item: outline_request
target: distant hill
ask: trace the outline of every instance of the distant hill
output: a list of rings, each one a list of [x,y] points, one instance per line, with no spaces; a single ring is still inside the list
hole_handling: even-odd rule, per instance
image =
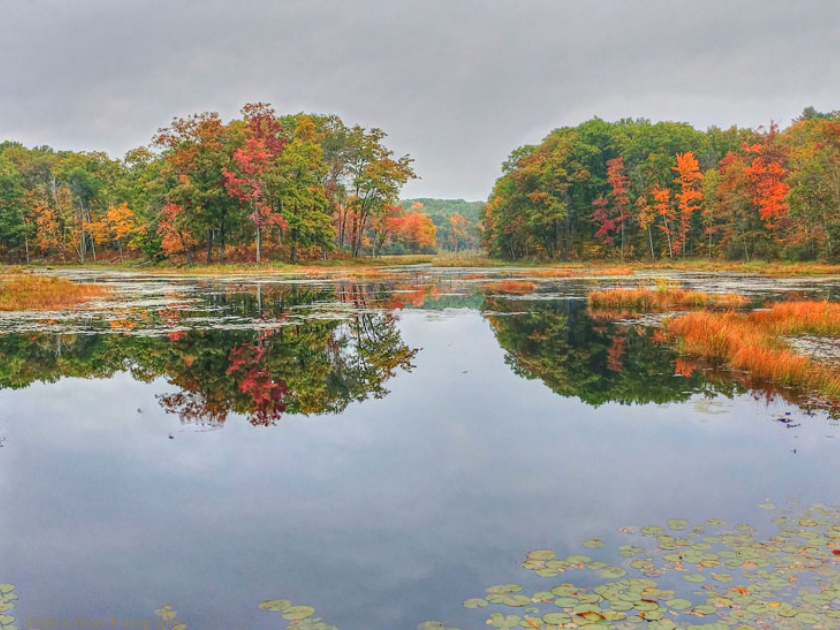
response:
[[[459,213],[469,221],[472,227],[470,238],[461,243],[461,247],[477,247],[479,240],[477,225],[481,221],[486,203],[481,201],[468,201],[461,199],[449,199],[418,198],[401,200],[400,205],[409,211],[415,204],[422,203],[424,207],[419,211],[427,213],[437,228],[437,242],[440,249],[452,249],[450,239],[451,227],[449,219],[454,213]]]
[[[423,212],[427,213],[437,226],[440,228],[443,222],[448,222],[450,216],[457,212],[474,223],[479,220],[486,204],[481,201],[466,201],[462,199],[447,199],[418,198],[401,200],[402,207],[406,209],[411,209],[412,205],[418,202],[423,204]]]

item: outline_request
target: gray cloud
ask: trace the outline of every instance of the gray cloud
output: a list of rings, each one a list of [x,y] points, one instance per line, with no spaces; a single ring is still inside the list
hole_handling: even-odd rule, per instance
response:
[[[486,198],[504,157],[516,146],[539,141],[550,129],[596,116],[613,119],[629,116],[689,121],[697,126],[786,122],[809,104],[826,111],[840,107],[840,4],[832,0],[706,0],[702,3],[677,0],[244,0],[7,0],[0,2],[0,137],[79,150],[103,149],[118,157],[131,147],[147,143],[156,129],[175,116],[211,109],[232,118],[246,101],[269,101],[280,111],[335,112],[348,122],[381,127],[390,134],[390,147],[414,155],[421,180],[406,187],[405,195]]]

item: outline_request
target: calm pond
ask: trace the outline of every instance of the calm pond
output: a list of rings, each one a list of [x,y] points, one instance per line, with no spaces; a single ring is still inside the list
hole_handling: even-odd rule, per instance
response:
[[[5,313],[0,318],[0,582],[14,583],[16,626],[30,628],[30,619],[158,619],[154,611],[169,603],[190,629],[285,628],[296,616],[259,609],[260,602],[281,598],[316,609],[297,628],[401,629],[436,619],[453,628],[483,628],[493,612],[522,616],[564,612],[562,604],[531,602],[526,611],[506,593],[542,593],[569,581],[590,588],[614,578],[655,576],[660,589],[675,589],[674,601],[691,600],[698,587],[677,571],[658,572],[617,551],[627,544],[657,550],[654,525],[705,537],[712,528],[750,524],[757,540],[772,536],[810,506],[840,504],[840,430],[828,411],[808,408],[807,397],[750,383],[746,377],[680,358],[658,333],[659,316],[615,320],[587,312],[585,294],[595,286],[634,286],[639,277],[537,280],[537,292],[521,296],[496,295],[473,270],[408,268],[362,279],[202,278],[76,273],[70,277],[111,283],[119,298],[67,313]],[[695,274],[674,276],[695,289],[744,292],[758,304],[790,294],[839,299],[838,278],[783,279]],[[676,624],[738,627],[714,614],[674,617]],[[839,581],[830,553],[804,585]],[[487,587],[511,584],[500,601],[465,609],[464,600],[487,597]],[[552,554],[527,555],[537,549],[553,550],[558,558],[586,554],[548,567]],[[840,518],[827,508],[818,536]],[[566,608],[590,602],[580,594],[553,592],[573,599]],[[670,627],[653,615],[636,627]],[[595,562],[595,566],[564,575],[567,565]],[[833,613],[837,600],[828,595],[817,607]],[[495,627],[512,627],[515,620],[495,617]],[[800,628],[816,626],[798,609]],[[777,595],[783,605],[796,594]]]

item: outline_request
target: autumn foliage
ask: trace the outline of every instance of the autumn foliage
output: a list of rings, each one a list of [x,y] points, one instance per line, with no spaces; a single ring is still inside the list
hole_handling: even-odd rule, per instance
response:
[[[414,176],[409,155],[397,156],[384,144],[386,135],[382,130],[345,125],[337,116],[279,115],[266,103],[252,103],[242,108],[240,117],[227,121],[212,111],[177,117],[153,135],[150,145],[133,149],[122,159],[113,159],[101,152],[55,151],[47,146],[28,149],[14,142],[0,142],[0,258],[14,263],[39,259],[86,262],[145,256],[152,260],[167,259],[192,264],[200,257],[208,264],[217,260],[260,261],[264,256],[294,262],[300,257],[323,258],[335,251],[340,256],[374,253],[374,226],[398,201],[402,186]],[[434,230],[412,214],[406,227],[406,239],[421,249],[436,247]]]
[[[604,258],[641,259],[704,257],[735,260],[772,259],[837,261],[840,255],[840,123],[840,112],[821,113],[808,109],[786,129],[780,130],[774,123],[757,129],[711,128],[703,133],[683,123],[625,119],[611,124],[599,119],[552,131],[539,145],[522,147],[512,152],[489,198],[483,223],[485,244],[491,255],[510,259],[529,258],[590,259]]]

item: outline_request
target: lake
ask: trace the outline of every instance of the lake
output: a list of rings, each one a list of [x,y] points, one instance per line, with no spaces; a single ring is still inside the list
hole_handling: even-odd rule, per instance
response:
[[[0,580],[14,584],[16,626],[30,627],[30,618],[152,620],[165,603],[192,629],[297,628],[399,629],[437,620],[446,627],[481,628],[493,612],[540,617],[563,606],[537,601],[526,607],[505,600],[471,610],[462,603],[496,585],[518,585],[495,594],[544,592],[569,581],[590,589],[609,578],[650,576],[688,601],[697,587],[674,570],[658,572],[616,552],[623,546],[658,547],[639,527],[667,526],[699,538],[707,528],[748,524],[762,541],[815,506],[840,504],[840,430],[831,410],[813,406],[807,394],[750,382],[749,377],[680,357],[660,333],[661,316],[611,318],[588,312],[585,297],[591,287],[636,285],[640,278],[537,279],[537,291],[526,296],[498,294],[484,284],[498,275],[516,277],[516,271],[414,268],[357,276],[218,278],[87,272],[65,273],[69,278],[110,283],[118,298],[64,313],[4,313],[0,319]],[[745,293],[756,305],[791,294],[840,299],[840,278],[771,278],[724,274],[672,274],[688,287]],[[831,556],[821,557],[800,582],[818,587],[839,580]],[[300,623],[258,605],[277,598],[318,611]],[[734,627],[728,619],[668,615],[678,623]],[[840,517],[826,506],[818,529],[821,542]],[[783,627],[818,627],[800,609]],[[579,554],[598,565],[562,576]],[[537,549],[550,550],[572,562],[546,567],[554,556],[527,555]],[[636,627],[668,627],[653,614]],[[817,607],[835,612],[830,596]],[[606,566],[624,571],[600,575]]]

